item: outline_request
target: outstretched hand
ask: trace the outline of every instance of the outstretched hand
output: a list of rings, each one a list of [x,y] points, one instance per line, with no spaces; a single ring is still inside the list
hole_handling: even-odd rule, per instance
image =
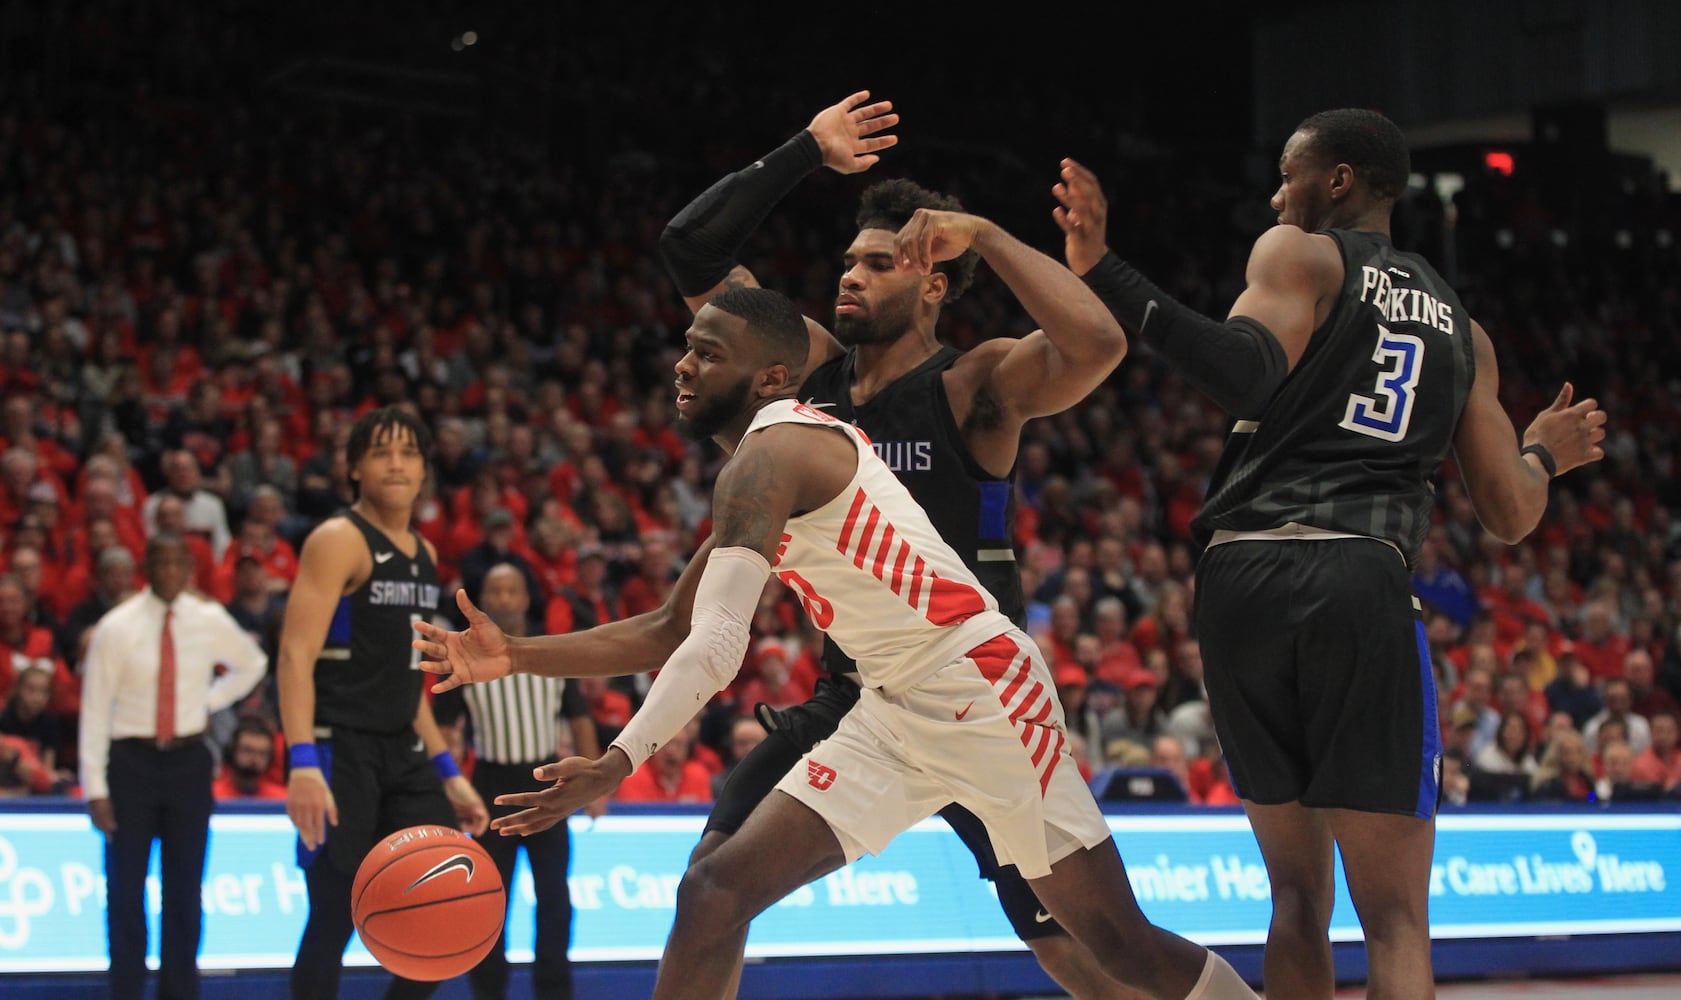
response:
[[[987,224],[986,220],[966,213],[924,209],[917,209],[895,237],[894,257],[899,267],[914,270],[922,274],[930,274],[935,264],[956,258],[971,247]]]
[[[867,90],[855,93],[838,103],[822,110],[812,120],[807,128],[816,140],[822,153],[824,165],[842,174],[856,173],[866,170],[880,160],[879,152],[897,144],[898,136],[877,134],[896,125],[901,117],[893,112],[891,101],[882,101],[866,104],[871,94]]]
[[[499,795],[495,800],[496,805],[525,807],[523,811],[494,819],[489,826],[503,835],[527,835],[543,831],[564,820],[568,815],[613,793],[630,772],[629,761],[622,751],[610,749],[599,758],[572,757],[537,768],[533,775],[538,779],[554,781],[552,787],[540,791]]]
[[[411,647],[422,654],[421,668],[429,673],[447,675],[430,689],[437,695],[467,684],[488,681],[507,676],[512,672],[509,644],[503,631],[468,598],[465,589],[457,590],[457,604],[468,620],[469,627],[466,631],[455,632],[424,621],[415,621],[414,628],[423,638],[412,640]]]
[[[1604,451],[1601,444],[1606,435],[1605,425],[1608,418],[1593,397],[1574,404],[1574,386],[1566,382],[1550,407],[1536,416],[1523,435],[1523,445],[1539,444],[1547,448],[1555,461],[1558,475],[1604,458]]]
[[[1085,276],[1107,253],[1106,241],[1107,203],[1098,180],[1092,171],[1072,159],[1064,159],[1061,164],[1061,181],[1052,187],[1053,194],[1060,204],[1053,211],[1053,218],[1065,234],[1065,254],[1067,265],[1075,274]]]

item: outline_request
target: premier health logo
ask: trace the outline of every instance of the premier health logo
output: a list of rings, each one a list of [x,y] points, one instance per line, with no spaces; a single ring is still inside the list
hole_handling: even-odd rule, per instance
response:
[[[1601,852],[1594,834],[1580,829],[1571,835],[1569,844],[1572,857],[1561,859],[1550,857],[1539,850],[1498,861],[1474,861],[1459,854],[1440,859],[1432,866],[1430,895],[1487,896],[1536,896],[1599,893],[1611,894],[1660,893],[1667,889],[1667,877],[1663,864],[1655,860],[1626,860],[1617,854]]]
[[[49,913],[53,907],[55,895],[50,877],[39,868],[20,868],[16,849],[8,838],[0,837],[0,949],[22,949],[29,943],[33,921]]]

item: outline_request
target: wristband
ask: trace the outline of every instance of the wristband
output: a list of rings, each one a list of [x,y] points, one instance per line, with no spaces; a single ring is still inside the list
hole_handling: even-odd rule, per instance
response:
[[[308,768],[320,768],[316,745],[312,743],[301,743],[291,745],[288,749],[288,761],[291,769]]]
[[[460,776],[460,770],[451,752],[446,749],[431,758],[433,764],[442,779],[447,781],[451,778]]]
[[[1525,446],[1520,449],[1520,455],[1534,454],[1537,458],[1550,479],[1557,476],[1557,463],[1550,451],[1543,445],[1538,443]]]

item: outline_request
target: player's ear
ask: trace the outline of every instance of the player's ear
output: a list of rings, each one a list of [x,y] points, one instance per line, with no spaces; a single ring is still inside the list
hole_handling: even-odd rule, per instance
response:
[[[949,277],[943,272],[936,270],[923,279],[923,299],[937,305],[943,304],[949,287]]]
[[[787,366],[776,362],[760,372],[759,393],[761,398],[776,395],[791,388],[796,384],[793,375]]]
[[[1351,193],[1355,179],[1355,173],[1352,167],[1346,163],[1338,163],[1331,170],[1331,195],[1333,199],[1345,198]]]

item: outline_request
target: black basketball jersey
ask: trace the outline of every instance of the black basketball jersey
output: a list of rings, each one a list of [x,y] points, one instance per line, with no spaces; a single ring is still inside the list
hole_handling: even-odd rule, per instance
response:
[[[860,427],[875,451],[927,513],[934,527],[997,600],[1001,611],[1019,625],[1025,622],[1025,604],[1011,540],[1014,522],[1014,499],[1011,479],[993,477],[974,460],[952,414],[942,375],[963,353],[944,346],[921,365],[884,386],[866,403],[854,407],[850,393],[857,353],[853,349],[815,369],[803,382],[799,393],[808,405]],[[855,669],[833,643],[827,644],[823,663],[834,673]]]
[[[360,530],[372,556],[372,573],[357,589],[340,598],[314,671],[317,725],[393,734],[411,726],[419,704],[425,675],[418,670],[419,653],[412,649],[413,622],[432,616],[438,608],[440,590],[437,570],[421,537],[411,529],[416,545],[416,555],[409,559],[378,529],[352,509],[343,513]]]
[[[1457,296],[1430,265],[1416,255],[1397,251],[1385,234],[1328,229],[1341,250],[1346,271],[1342,293],[1259,421],[1239,421],[1232,431],[1193,529],[1199,547],[1217,530],[1256,531],[1296,523],[1391,541],[1413,562],[1429,529],[1433,496],[1430,479],[1448,451],[1474,377],[1474,345],[1470,319]]]

